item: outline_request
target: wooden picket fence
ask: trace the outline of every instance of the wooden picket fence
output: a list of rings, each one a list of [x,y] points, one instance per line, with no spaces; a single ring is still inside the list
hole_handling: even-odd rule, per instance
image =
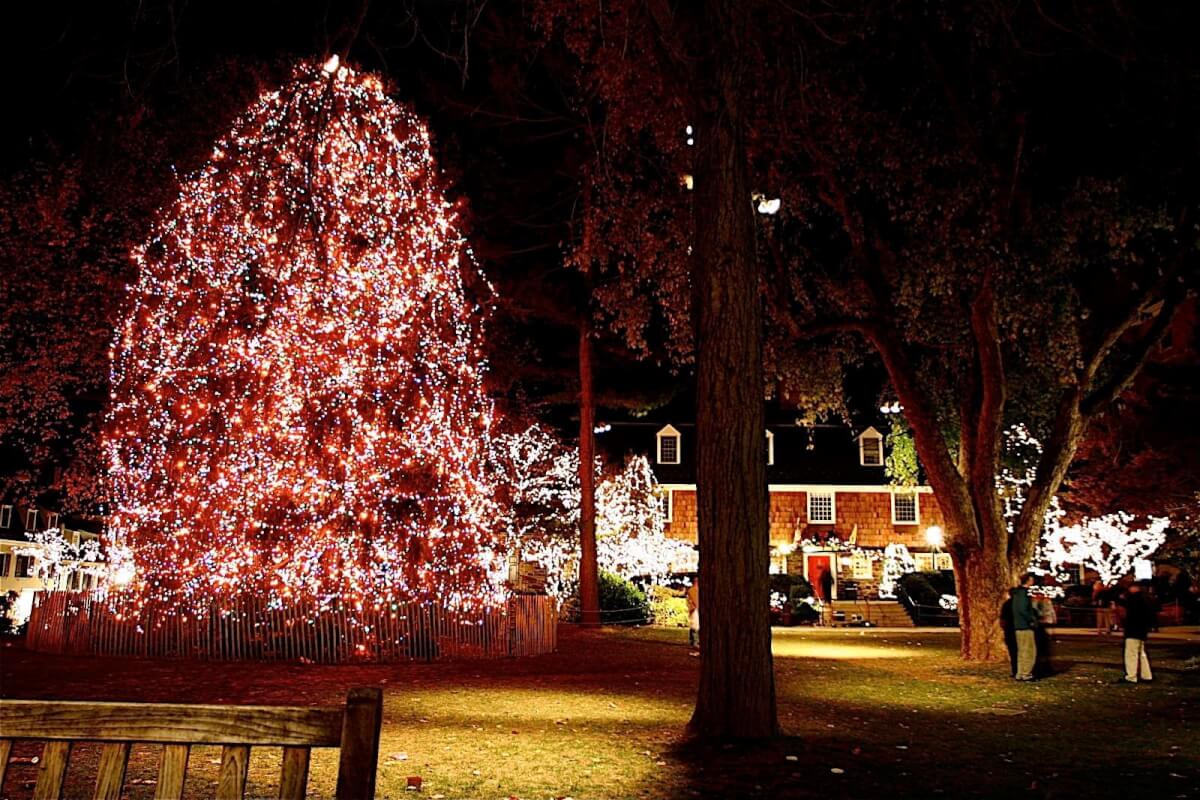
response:
[[[202,614],[167,613],[148,609],[131,615],[102,594],[48,590],[35,595],[25,642],[30,650],[58,653],[214,660],[298,661],[329,664],[363,662],[427,661],[448,658],[496,658],[553,653],[557,644],[557,612],[553,598],[540,595],[513,595],[504,606],[476,611],[451,610],[434,603],[411,602],[385,606],[378,610],[322,610],[310,603],[299,602],[286,607],[272,607],[257,597],[240,598]]]

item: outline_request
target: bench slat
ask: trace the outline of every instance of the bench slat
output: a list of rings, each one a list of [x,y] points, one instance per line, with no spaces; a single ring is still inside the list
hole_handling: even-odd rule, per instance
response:
[[[188,758],[190,749],[188,745],[168,744],[164,746],[159,772],[155,795],[155,800],[177,800],[183,796]]]
[[[39,771],[38,778],[34,791],[34,800],[61,800],[71,747],[71,742],[50,741],[44,745],[42,758],[39,764]]]
[[[245,792],[250,750],[249,746],[240,745],[236,746],[225,746],[223,749],[218,784],[216,794],[216,800],[243,800]]]
[[[0,739],[0,792],[2,792],[4,780],[7,770],[8,763],[11,753],[12,741],[8,739]]]
[[[345,711],[344,726],[340,743],[340,755],[336,791],[336,800],[357,800],[374,797],[378,754],[382,719],[382,690],[378,688],[356,688],[349,691]]]
[[[284,707],[109,703],[5,700],[0,702],[0,728],[8,737],[76,741],[88,740],[122,742],[336,747],[340,744],[343,712],[339,709]]]
[[[310,748],[287,747],[283,749],[283,754],[279,794],[279,800],[305,800],[310,758]]]
[[[120,800],[131,745],[127,743],[108,743],[102,749],[98,770],[94,800]]]

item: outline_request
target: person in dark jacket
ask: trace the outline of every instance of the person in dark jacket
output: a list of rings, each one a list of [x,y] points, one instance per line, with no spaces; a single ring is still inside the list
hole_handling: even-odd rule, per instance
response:
[[[1156,626],[1156,616],[1152,601],[1146,590],[1149,581],[1137,581],[1129,587],[1122,601],[1124,612],[1124,654],[1125,674],[1120,682],[1135,684],[1140,680],[1146,682],[1154,680],[1145,647],[1145,643],[1151,630]]]
[[[1000,624],[1003,632],[1005,644],[1009,656],[1010,666],[1010,675],[1015,678],[1017,671],[1017,642],[1013,625],[1012,603],[1013,604],[1012,596],[1015,589],[1010,589],[1008,597],[1003,604],[1000,611]]]
[[[1036,662],[1036,644],[1034,631],[1038,623],[1038,615],[1031,602],[1028,589],[1034,584],[1034,576],[1031,572],[1022,575],[1020,585],[1011,591],[1012,603],[1013,626],[1017,643],[1017,671],[1014,679],[1021,681],[1034,681],[1033,669]]]

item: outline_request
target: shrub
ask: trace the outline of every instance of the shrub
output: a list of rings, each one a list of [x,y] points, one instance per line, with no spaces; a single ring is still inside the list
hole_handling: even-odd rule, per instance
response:
[[[603,623],[644,623],[651,617],[649,605],[645,593],[630,581],[613,573],[601,571],[599,577],[599,597]]]
[[[11,616],[16,597],[16,592],[10,592],[6,594],[0,594],[0,635],[16,635],[22,633],[21,626],[15,626]]]
[[[804,577],[782,574],[770,575],[770,592],[782,594],[793,607],[801,600],[813,596],[813,590],[811,585]]]
[[[938,570],[920,573],[927,578],[933,588],[941,595],[946,594],[953,595],[957,594],[953,570]]]
[[[902,597],[906,597],[911,603],[935,608],[939,608],[939,602],[943,593],[936,588],[931,576],[939,576],[938,573],[921,572],[919,573],[909,573],[900,577],[899,582]]]
[[[812,623],[817,621],[820,617],[820,614],[814,606],[804,602],[800,602],[795,604],[793,612],[793,621],[798,624]]]
[[[683,591],[656,585],[650,589],[650,606],[654,624],[673,627],[688,627],[687,601]]]

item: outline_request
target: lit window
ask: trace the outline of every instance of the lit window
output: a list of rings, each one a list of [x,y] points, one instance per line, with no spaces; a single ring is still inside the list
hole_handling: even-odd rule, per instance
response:
[[[884,466],[882,435],[873,428],[869,428],[859,436],[860,452],[860,464],[864,466]]]
[[[657,433],[657,461],[661,464],[680,464],[680,441],[681,437],[679,431],[671,425],[667,425]]]
[[[29,578],[34,576],[34,560],[32,556],[24,555],[17,555],[16,560],[16,569],[14,575],[17,578]]]
[[[892,523],[900,525],[919,524],[919,503],[917,494],[913,492],[896,492],[891,495],[892,503]]]
[[[26,514],[25,529],[29,531],[37,530],[37,513],[36,509],[29,509]]]
[[[0,506],[0,528],[9,528],[11,525],[13,507],[10,505]]]
[[[808,522],[812,524],[833,524],[835,520],[835,501],[833,492],[809,492],[807,500]]]
[[[768,430],[766,433],[767,453],[767,465],[774,465],[774,433]]]

